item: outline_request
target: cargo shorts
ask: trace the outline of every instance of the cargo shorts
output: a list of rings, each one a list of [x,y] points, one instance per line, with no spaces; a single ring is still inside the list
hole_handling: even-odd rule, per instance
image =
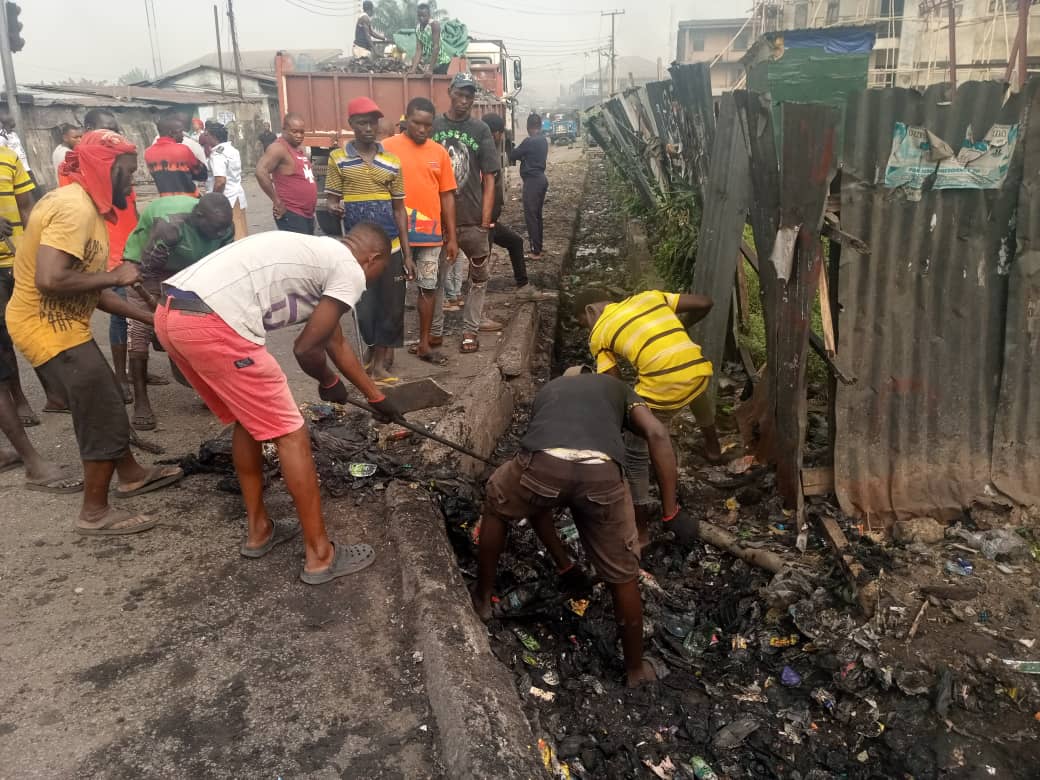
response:
[[[444,253],[443,246],[417,246],[412,248],[412,255],[416,270],[416,284],[421,290],[434,291],[438,288],[439,271]]]

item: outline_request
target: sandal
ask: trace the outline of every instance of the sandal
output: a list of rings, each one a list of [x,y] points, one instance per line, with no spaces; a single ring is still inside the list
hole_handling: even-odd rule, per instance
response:
[[[36,415],[30,412],[29,414],[19,415],[19,421],[24,428],[39,426],[41,422],[40,418]]]
[[[80,492],[83,490],[84,483],[82,478],[64,475],[41,481],[35,480],[26,480],[25,484],[27,489],[39,492],[54,494],[70,494]],[[65,472],[64,467],[61,471]]]
[[[433,348],[443,346],[443,336],[431,336],[429,340],[429,345]],[[418,355],[419,342],[416,342],[408,346],[408,353],[414,355]]]
[[[77,522],[75,529],[76,533],[85,536],[114,536],[136,534],[153,528],[158,521],[145,515],[135,515],[110,509],[98,524],[92,525],[82,525]]]
[[[496,321],[487,319],[481,321],[479,328],[479,332],[498,332],[504,330],[504,325]]]
[[[135,430],[142,431],[149,431],[154,430],[157,426],[157,421],[154,414],[135,414],[132,418],[131,425]]]
[[[244,557],[252,559],[258,559],[265,556],[277,545],[295,538],[301,531],[301,527],[298,521],[272,521],[272,533],[268,540],[261,547],[247,547],[247,537],[244,537],[240,547],[240,554]]]
[[[129,489],[117,489],[114,494],[118,498],[127,498],[147,493],[168,486],[182,479],[185,471],[178,467],[170,469],[159,466],[156,466],[148,470],[146,477],[138,487]]]
[[[428,363],[439,366],[443,366],[448,364],[449,360],[444,354],[435,349],[431,349],[431,351],[424,354],[415,354],[421,360]]]
[[[326,569],[315,572],[301,571],[300,578],[305,584],[318,585],[329,582],[337,578],[359,572],[372,564],[375,559],[375,553],[372,547],[366,544],[356,544],[345,546],[342,550],[333,544],[333,558],[330,564]]]
[[[476,335],[464,335],[460,345],[460,352],[464,354],[469,354],[477,352],[481,346]]]
[[[162,376],[150,373],[147,373],[147,386],[164,386],[169,384],[169,380]]]

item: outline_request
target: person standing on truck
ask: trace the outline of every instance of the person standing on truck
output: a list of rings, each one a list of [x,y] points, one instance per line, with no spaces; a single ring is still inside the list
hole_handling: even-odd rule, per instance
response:
[[[317,197],[317,186],[310,160],[303,146],[305,131],[305,122],[300,115],[290,112],[285,115],[280,136],[267,150],[258,162],[256,168],[256,176],[259,186],[272,201],[274,219],[279,230],[313,235]]]
[[[451,61],[450,55],[442,51],[441,42],[441,25],[439,21],[432,20],[430,5],[425,2],[420,2],[417,7],[416,47],[412,65],[414,72],[419,73],[442,75],[446,74]]]
[[[538,114],[532,113],[527,120],[528,137],[509,153],[510,163],[520,162],[520,174],[522,182],[522,197],[525,221],[531,250],[529,259],[538,261],[543,258],[543,208],[548,186],[548,181],[545,173],[549,146],[548,139],[542,134],[542,119]]]
[[[470,116],[476,93],[476,83],[471,73],[465,72],[454,75],[449,88],[450,106],[448,113],[438,116],[433,124],[433,139],[445,147],[451,160],[458,189],[456,193],[456,217],[459,248],[469,259],[470,288],[463,313],[464,327],[460,351],[465,354],[477,352],[480,346],[478,337],[479,331],[494,332],[502,329],[500,323],[483,320],[483,308],[489,276],[490,234],[495,198],[495,176],[500,170],[500,158],[490,129],[482,120]],[[431,333],[435,337],[442,336],[443,321],[438,329],[436,319]],[[443,291],[438,291],[438,310],[443,307]]]
[[[422,361],[443,366],[448,361],[431,342],[431,332],[438,290],[443,288],[442,261],[449,265],[454,264],[458,253],[455,219],[455,198],[456,184],[451,161],[445,148],[437,143],[429,141],[436,111],[431,101],[420,97],[412,99],[406,108],[404,132],[385,140],[384,147],[400,159],[405,183],[405,204],[408,220],[408,242],[413,251],[418,291],[417,307],[419,315],[420,336],[414,352]]]
[[[415,279],[415,269],[408,240],[408,219],[405,203],[405,186],[400,159],[386,150],[376,139],[379,121],[384,115],[375,102],[367,97],[357,97],[347,104],[348,121],[355,138],[343,148],[336,148],[329,157],[325,191],[328,211],[342,216],[344,235],[361,222],[372,222],[380,226],[391,240],[392,248],[386,271],[369,285],[356,309],[363,340],[373,347],[370,374],[375,380],[388,380],[395,348],[403,346],[406,281]]]
[[[373,44],[377,42],[384,45],[389,42],[387,38],[375,32],[372,27],[371,15],[375,12],[372,0],[364,0],[362,7],[363,12],[359,17],[356,24],[353,54],[357,57],[377,57]],[[382,48],[379,53],[382,54]]]

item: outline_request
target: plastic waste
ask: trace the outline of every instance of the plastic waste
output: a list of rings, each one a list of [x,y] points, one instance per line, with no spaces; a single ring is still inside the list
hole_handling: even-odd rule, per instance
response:
[[[781,682],[786,686],[792,687],[800,685],[802,679],[800,674],[789,666],[784,666],[781,675]]]
[[[697,780],[719,780],[718,776],[707,762],[699,756],[692,756],[689,762],[689,765],[693,772],[694,776]]]
[[[537,651],[541,649],[541,646],[536,637],[525,630],[521,628],[514,628],[513,632],[525,648],[531,651]]]
[[[559,529],[558,533],[561,540],[565,543],[577,541],[579,537],[578,531],[575,524],[571,523]]]
[[[356,462],[354,463],[350,463],[348,469],[350,476],[357,478],[365,478],[373,476],[377,470],[376,464]]]
[[[752,718],[741,718],[726,725],[717,732],[713,740],[713,747],[717,750],[726,750],[734,748],[740,744],[752,733],[760,727],[760,722]]]
[[[514,589],[501,598],[499,602],[500,611],[504,613],[511,613],[520,611],[535,601],[538,597],[538,593],[536,589],[521,586]]]
[[[952,561],[947,561],[944,566],[945,571],[950,574],[960,576],[971,576],[974,572],[974,567],[972,563],[962,558],[957,558]]]
[[[579,617],[584,617],[590,603],[589,599],[571,599],[566,602],[567,608],[572,612]]]
[[[958,528],[952,533],[963,540],[971,547],[977,550],[988,559],[993,560],[999,556],[1016,557],[1025,557],[1029,552],[1029,544],[1011,528],[998,528],[981,532],[970,532],[962,528]]]
[[[1035,674],[1040,675],[1040,661],[1031,661],[1011,659],[1004,659],[1003,663],[1010,668],[1015,671],[1028,674]]]
[[[553,702],[556,697],[556,693],[551,691],[547,691],[534,686],[529,689],[529,694],[542,701],[549,703]]]
[[[810,694],[812,699],[829,711],[834,709],[836,704],[836,700],[834,696],[823,688],[816,688]]]
[[[547,670],[542,676],[543,681],[547,686],[554,687],[558,686],[560,683],[560,676],[553,670]]]

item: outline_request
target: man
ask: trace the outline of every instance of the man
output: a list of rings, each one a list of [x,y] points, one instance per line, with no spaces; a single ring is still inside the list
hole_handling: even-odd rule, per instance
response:
[[[460,349],[461,353],[474,353],[480,349],[478,332],[501,330],[501,324],[491,321],[482,321],[483,308],[489,276],[490,234],[495,198],[495,175],[500,169],[500,158],[489,128],[483,121],[470,117],[476,93],[476,83],[470,73],[458,73],[452,80],[449,88],[450,112],[436,117],[433,127],[433,139],[445,147],[451,159],[458,188],[456,194],[456,218],[459,249],[469,258],[470,289],[463,312],[464,329]],[[442,337],[443,330],[435,324],[432,330],[433,337]],[[438,291],[438,306],[443,306],[443,291]]]
[[[408,220],[405,204],[405,189],[400,160],[388,151],[376,140],[379,120],[383,115],[375,102],[366,97],[357,97],[347,104],[348,121],[355,138],[343,148],[334,149],[329,158],[325,187],[328,211],[342,216],[344,234],[358,224],[371,221],[380,226],[391,240],[392,250],[387,270],[367,288],[357,309],[362,338],[372,349],[371,376],[377,380],[387,380],[395,348],[403,345],[406,280],[414,280],[415,270],[408,239]]]
[[[32,195],[34,202],[39,200],[43,194],[28,161],[24,146],[17,132],[15,119],[8,109],[5,107],[0,109],[0,146],[6,147],[14,151],[34,186]]]
[[[400,160],[404,177],[408,230],[407,241],[412,249],[418,293],[417,305],[420,327],[420,338],[415,353],[421,360],[437,365],[444,365],[448,359],[431,345],[431,331],[437,294],[443,287],[441,276],[441,257],[449,264],[454,264],[458,251],[455,221],[455,195],[456,185],[451,161],[444,147],[437,143],[429,142],[436,110],[432,102],[422,97],[411,100],[406,109],[405,131],[386,140],[383,146]]]
[[[242,166],[240,153],[229,140],[226,127],[221,124],[215,124],[209,129],[217,142],[210,155],[210,167],[211,179],[207,186],[210,191],[224,195],[231,205],[235,240],[240,240],[248,235],[246,216],[247,201],[242,179]]]
[[[219,142],[213,132],[213,128],[219,123],[208,121],[204,123],[202,131],[198,135],[197,139],[208,161],[213,149]]]
[[[270,122],[264,122],[262,131],[258,134],[257,139],[261,149],[261,156],[268,148],[278,137],[272,132]]]
[[[75,527],[82,535],[107,536],[137,533],[153,527],[157,521],[146,516],[116,510],[108,504],[108,492],[114,472],[120,477],[116,497],[132,497],[171,484],[184,476],[179,467],[141,467],[130,451],[129,427],[119,386],[91,334],[90,319],[95,308],[150,322],[151,314],[132,307],[110,288],[134,284],[140,279],[136,266],[124,263],[111,273],[104,270],[109,254],[105,220],[113,218],[113,207],[125,208],[137,164],[136,146],[112,131],[87,132],[77,148],[66,157],[64,172],[71,182],[50,193],[34,207],[15,261],[15,290],[7,311],[7,324],[15,345],[48,381],[61,388],[67,397],[84,471],[84,499]]]
[[[207,168],[186,145],[181,143],[184,137],[184,128],[180,119],[172,114],[160,119],[157,124],[159,136],[153,144],[145,152],[145,161],[155,183],[160,197],[183,195],[198,197],[199,192],[196,182],[205,180],[207,176]]]
[[[372,27],[371,16],[374,12],[374,3],[370,0],[365,0],[362,4],[362,13],[358,18],[355,29],[355,36],[353,53],[355,57],[373,57],[382,55],[382,46],[377,53],[373,44],[377,42],[384,45],[389,42],[388,38],[376,33]]]
[[[317,199],[317,185],[309,158],[303,146],[305,123],[300,115],[288,112],[283,121],[283,129],[279,138],[270,145],[256,165],[256,176],[260,187],[272,201],[274,218],[278,229],[310,235],[314,234],[314,218]]]
[[[123,260],[139,264],[142,282],[128,290],[129,304],[141,309],[151,309],[150,297],[154,301],[161,295],[161,282],[231,242],[233,238],[231,205],[221,193],[209,193],[198,199],[188,196],[161,198],[151,202],[142,212],[137,226],[126,243]],[[144,322],[132,321],[129,328],[129,356],[134,408],[130,424],[138,431],[154,430],[158,424],[148,396],[148,355],[155,333],[152,326]]]
[[[480,529],[477,584],[471,599],[475,610],[484,622],[493,617],[492,596],[498,560],[504,549],[509,526],[526,517],[563,574],[573,567],[554,527],[553,509],[569,507],[587,556],[611,592],[620,633],[628,686],[633,687],[656,678],[653,667],[642,658],[642,607],[638,584],[639,552],[631,501],[624,479],[625,444],[622,431],[629,431],[646,441],[660,482],[669,527],[683,544],[693,543],[697,523],[676,502],[676,461],[667,432],[630,388],[616,378],[591,374],[575,374],[569,369],[567,374],[550,382],[535,396],[530,422],[517,455],[494,472],[487,484]]]
[[[52,164],[56,174],[60,166],[63,162],[68,152],[75,148],[81,138],[83,133],[83,129],[74,125],[68,123],[64,123],[60,126],[61,136],[61,142],[55,148],[52,154]]]
[[[104,220],[109,238],[109,259],[106,270],[112,271],[122,263],[123,251],[130,234],[136,226],[138,218],[136,203],[136,193],[132,188],[125,208],[114,207],[115,221]],[[128,320],[121,315],[110,314],[109,337],[113,367],[126,404],[132,401],[128,376]],[[95,108],[88,111],[84,118],[84,127],[86,132],[94,130],[108,130],[119,133],[120,129],[114,114],[104,109]],[[150,384],[168,384],[167,380],[157,376],[149,376]],[[115,292],[125,298],[127,293],[124,288],[116,288]],[[66,403],[62,400],[62,407],[54,411],[68,411]],[[49,411],[50,401],[43,411]]]
[[[548,181],[545,173],[549,146],[548,141],[542,133],[542,119],[538,114],[532,113],[527,120],[528,137],[509,153],[510,163],[520,162],[520,175],[522,182],[522,194],[525,222],[531,249],[530,260],[541,260],[543,247],[543,208],[548,186]]]
[[[707,387],[714,368],[688,336],[684,325],[677,315],[687,313],[690,324],[704,318],[712,307],[712,299],[702,295],[668,293],[655,290],[639,293],[618,303],[610,303],[603,291],[589,290],[578,295],[576,305],[579,324],[591,330],[589,348],[596,361],[597,371],[619,377],[618,359],[622,358],[632,364],[637,374],[635,391],[666,427],[682,409],[689,406],[703,432],[707,458],[712,462],[721,461],[721,451],[715,426],[715,409]],[[650,512],[649,475],[645,443],[629,436],[627,468],[641,539],[646,540]]]
[[[447,73],[452,58],[446,52],[442,52],[441,43],[441,22],[431,19],[431,9],[429,4],[421,1],[417,6],[416,46],[412,64],[413,71],[419,73],[443,75]]]
[[[346,402],[347,389],[326,358],[352,383],[385,418],[400,419],[400,413],[373,384],[341,333],[340,318],[358,302],[367,282],[379,277],[389,259],[390,241],[381,229],[372,223],[360,223],[343,239],[269,231],[235,242],[169,279],[164,287],[168,297],[156,312],[156,329],[162,344],[213,413],[225,424],[234,423],[233,457],[247,514],[248,530],[239,550],[243,556],[257,559],[302,530],[306,555],[301,580],[316,585],[359,571],[372,563],[375,554],[369,545],[334,546],[328,539],[321,513],[320,490],[311,450],[309,433],[278,362],[265,348],[266,332],[306,322],[294,344],[294,354],[302,370],[318,381],[320,398],[332,402]],[[300,524],[284,525],[272,522],[263,500],[263,442],[271,440],[277,448],[282,475],[296,508]]]
[[[495,203],[492,215],[491,237],[494,244],[505,248],[509,255],[517,287],[516,294],[520,301],[537,301],[553,299],[557,297],[554,293],[540,291],[529,283],[526,266],[522,237],[507,225],[501,222],[500,216],[504,206],[504,187],[501,172],[496,174]],[[485,114],[483,120],[492,132],[496,147],[500,146],[504,140],[505,123],[503,118],[497,114]]]

